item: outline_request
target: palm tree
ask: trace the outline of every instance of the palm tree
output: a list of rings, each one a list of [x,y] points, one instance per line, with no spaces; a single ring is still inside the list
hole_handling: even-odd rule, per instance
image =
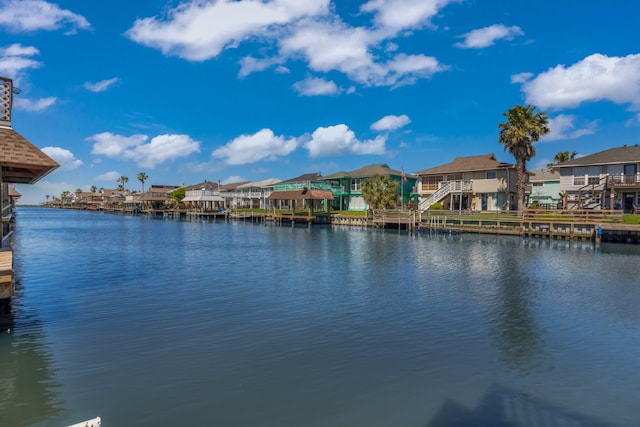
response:
[[[142,191],[144,194],[144,182],[148,179],[148,175],[146,173],[142,172],[141,172],[137,175],[137,179],[142,183]]]
[[[119,190],[120,188],[123,192],[125,189],[125,185],[128,181],[129,180],[128,177],[124,176],[122,176],[116,181],[120,183],[121,183],[121,189],[119,185]]]
[[[499,138],[499,142],[503,144],[505,151],[509,151],[514,157],[516,161],[517,179],[517,198],[516,202],[518,211],[521,212],[524,206],[525,188],[527,182],[526,167],[526,162],[530,160],[536,153],[533,143],[538,141],[540,137],[551,131],[547,125],[548,119],[546,112],[535,112],[536,107],[531,105],[524,106],[517,105],[502,115],[508,118],[506,122],[500,123],[497,127],[500,131]]]
[[[47,201],[47,203],[50,197],[50,195],[48,194],[46,195],[45,196],[45,197]]]
[[[94,185],[93,184],[90,188],[91,193],[96,193],[97,189],[98,188]]]
[[[371,178],[365,180],[362,184],[361,191],[364,199],[371,209],[376,209],[393,208],[397,207],[399,196],[398,192],[399,188],[398,182],[392,180],[389,176],[376,174]]]
[[[567,151],[563,152],[558,152],[554,157],[554,163],[551,163],[547,164],[548,169],[550,170],[555,166],[561,163],[568,162],[566,161],[572,160],[576,157],[577,153],[573,152],[570,153]]]

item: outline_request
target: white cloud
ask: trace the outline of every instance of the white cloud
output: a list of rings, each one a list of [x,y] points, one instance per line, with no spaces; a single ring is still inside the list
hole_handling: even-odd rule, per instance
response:
[[[84,163],[80,160],[75,158],[74,154],[70,151],[66,149],[58,147],[43,147],[41,150],[59,164],[60,164],[60,170],[72,170],[77,168]]]
[[[640,112],[633,117],[625,122],[625,127],[629,127],[637,125],[640,125]]]
[[[77,29],[89,29],[91,24],[82,16],[65,9],[61,9],[58,5],[42,0],[5,0],[0,7],[0,26],[4,27],[13,32],[28,32],[40,30],[56,30],[66,26],[71,28],[66,32],[69,34],[75,33]]]
[[[88,90],[92,92],[102,92],[107,90],[107,89],[120,81],[120,79],[116,77],[117,78],[106,79],[95,83],[87,82],[84,83],[84,87]]]
[[[248,182],[249,180],[241,176],[237,175],[232,175],[221,181],[221,184],[226,184],[244,182]]]
[[[117,182],[118,179],[122,176],[120,172],[114,171],[110,171],[105,173],[104,173],[95,177],[96,182],[97,181],[108,181]]]
[[[525,72],[517,74],[511,76],[511,80],[510,78],[512,84],[517,83],[524,83],[531,79],[533,77],[533,73],[528,72]]]
[[[349,153],[358,155],[371,154],[384,154],[385,150],[386,136],[379,136],[372,140],[360,141],[355,137],[355,133],[344,124],[340,124],[335,126],[321,127],[315,130],[311,136],[311,139],[303,145],[309,152],[309,157],[337,156]]]
[[[43,64],[35,60],[28,58],[30,57],[39,54],[38,49],[32,46],[24,46],[20,44],[13,44],[0,49],[0,75],[10,78],[14,80],[14,84],[18,84],[24,72],[29,69],[39,68]]]
[[[513,38],[524,34],[518,26],[507,27],[501,24],[495,24],[490,26],[473,30],[461,36],[459,36],[464,38],[463,42],[455,43],[454,46],[461,48],[485,48],[493,45],[495,41],[501,39],[512,40]]]
[[[139,134],[127,137],[106,132],[105,133],[97,134],[86,139],[94,142],[91,154],[103,155],[112,158],[129,160],[133,160],[139,166],[149,168],[153,168],[159,164],[185,157],[200,150],[200,143],[191,139],[186,135],[167,134],[154,137],[147,144],[148,136]]]
[[[408,55],[397,52],[398,45],[388,39],[405,35],[402,31],[428,25],[431,19],[440,9],[456,0],[371,0],[361,7],[362,12],[373,12],[374,23],[368,27],[353,27],[345,24],[335,12],[330,0],[232,0],[202,1],[190,0],[170,10],[165,16],[138,19],[126,34],[133,40],[141,44],[161,50],[164,54],[178,56],[190,61],[203,61],[218,56],[223,50],[236,47],[247,41],[261,43],[267,47],[263,52],[278,52],[269,57],[259,58],[249,55],[240,61],[239,78],[274,67],[275,72],[289,72],[284,65],[288,60],[304,60],[312,71],[324,73],[338,71],[346,75],[352,80],[367,86],[395,86],[412,83],[421,78],[430,78],[433,74],[449,69],[432,57],[420,54]]]
[[[610,57],[600,54],[593,54],[570,66],[559,65],[540,74],[531,80],[523,84],[521,89],[526,96],[526,102],[544,108],[560,109],[565,108],[574,108],[585,102],[592,101],[606,100],[619,104],[630,104],[633,110],[640,109],[640,54],[633,54],[623,57]]]
[[[159,49],[166,54],[175,55],[191,61],[203,61],[217,56],[223,49],[237,46],[240,42],[258,36],[263,36],[275,27],[286,25],[308,16],[324,15],[328,12],[329,0],[272,0],[267,2],[251,0],[220,0],[212,2],[194,1],[183,3],[168,12],[165,19],[153,17],[136,20],[131,29],[126,34],[133,40],[141,44]]]
[[[213,151],[212,156],[216,158],[222,158],[227,164],[238,165],[253,163],[263,160],[274,160],[280,156],[285,156],[294,151],[298,145],[297,139],[293,138],[287,140],[282,136],[275,136],[272,130],[268,129],[263,129],[251,135],[241,135],[236,138],[225,145]]]
[[[301,95],[307,96],[330,95],[334,95],[340,93],[340,88],[332,81],[328,81],[321,78],[308,77],[304,80],[294,83],[293,88]]]
[[[558,116],[549,119],[548,127],[550,128],[550,132],[541,137],[541,141],[545,142],[559,140],[575,139],[585,135],[593,134],[597,127],[598,121],[592,121],[581,126],[581,128],[576,128],[574,122],[577,118],[573,115],[569,115],[559,114]]]
[[[310,68],[317,72],[328,72],[336,70],[345,74],[352,80],[367,86],[390,86],[414,81],[418,78],[427,78],[438,72],[448,69],[434,58],[423,55],[408,55],[399,53],[392,57],[386,62],[379,62],[370,47],[378,42],[378,35],[363,28],[352,28],[338,22],[316,22],[298,28],[295,32],[280,42],[280,53],[286,57],[302,57],[307,60]]]
[[[33,100],[27,98],[19,97],[14,97],[13,102],[14,107],[19,110],[28,111],[40,111],[45,109],[55,104],[58,98],[54,97],[50,97]]]
[[[373,12],[376,14],[374,20],[378,26],[387,29],[397,31],[404,29],[415,28],[430,24],[430,20],[444,7],[448,4],[457,0],[370,0],[360,8],[362,12]]]
[[[378,131],[396,130],[400,128],[412,122],[407,115],[399,115],[401,116],[393,115],[388,115],[373,123],[370,128],[373,130]]]
[[[86,138],[87,141],[93,141],[92,154],[101,155],[113,158],[118,158],[123,156],[125,152],[132,148],[142,144],[149,138],[145,135],[138,134],[128,137],[107,132],[105,132]]]

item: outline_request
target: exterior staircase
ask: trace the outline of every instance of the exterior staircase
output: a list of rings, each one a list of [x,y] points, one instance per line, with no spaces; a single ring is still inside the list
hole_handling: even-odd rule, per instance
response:
[[[568,200],[566,208],[570,210],[585,209],[598,210],[603,208],[603,201],[607,188],[608,176],[605,176],[596,183],[591,183],[579,188],[577,198],[572,200]]]
[[[453,184],[452,180],[447,182],[443,182],[440,188],[435,192],[425,199],[421,201],[419,207],[420,211],[424,211],[429,209],[432,205],[443,199],[452,192]]]

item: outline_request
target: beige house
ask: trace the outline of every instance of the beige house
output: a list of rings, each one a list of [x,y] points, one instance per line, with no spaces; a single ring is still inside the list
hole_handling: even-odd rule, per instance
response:
[[[436,203],[441,203],[445,210],[468,210],[485,211],[508,210],[515,207],[515,200],[517,196],[516,183],[516,165],[497,161],[493,153],[478,156],[462,157],[456,157],[452,162],[417,172],[418,180],[415,191],[420,195],[419,210],[427,210]]]

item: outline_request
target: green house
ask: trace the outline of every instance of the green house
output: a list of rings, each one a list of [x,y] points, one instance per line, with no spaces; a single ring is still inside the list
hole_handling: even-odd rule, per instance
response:
[[[338,172],[322,178],[325,181],[330,183],[334,198],[332,208],[338,210],[348,210],[361,211],[369,208],[362,195],[362,185],[367,179],[371,179],[375,175],[389,176],[391,179],[399,184],[398,194],[403,206],[408,203],[417,201],[417,194],[414,193],[417,177],[407,174],[402,171],[391,169],[387,164],[375,164],[366,166],[350,172]]]

